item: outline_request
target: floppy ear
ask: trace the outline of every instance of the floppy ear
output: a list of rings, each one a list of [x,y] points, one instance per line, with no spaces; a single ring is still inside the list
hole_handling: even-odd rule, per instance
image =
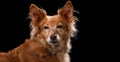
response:
[[[72,22],[73,20],[71,19],[75,18],[73,16],[74,9],[71,1],[67,1],[63,8],[62,7],[59,11],[58,9],[58,14],[62,16],[68,20],[68,22]]]
[[[46,11],[42,9],[39,9],[36,5],[32,4],[30,6],[30,10],[29,14],[31,19],[34,21],[41,21],[46,15]]]

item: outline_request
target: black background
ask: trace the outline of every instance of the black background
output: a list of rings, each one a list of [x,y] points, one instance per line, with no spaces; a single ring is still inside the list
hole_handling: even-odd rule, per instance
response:
[[[114,29],[112,28],[115,28],[113,24],[114,24],[113,22],[115,18],[113,17],[112,12],[117,12],[115,11],[111,11],[113,10],[115,6],[113,6],[113,1],[109,2],[111,1],[93,0],[71,0],[75,9],[75,10],[79,12],[79,14],[76,13],[73,15],[77,16],[80,22],[77,22],[77,25],[76,25],[79,32],[78,33],[76,37],[72,39],[71,44],[72,42],[72,49],[70,54],[71,58],[71,62],[92,62],[107,61],[111,61],[115,62],[114,58],[118,57],[119,56],[114,56],[112,55],[117,55],[119,54],[115,54],[116,53],[115,48],[117,48],[113,46],[114,44],[115,39],[113,37],[117,35],[112,35]],[[63,6],[67,0],[0,0],[0,51],[5,52],[6,52],[13,49],[23,43],[26,38],[29,38],[30,31],[30,27],[29,26],[30,20],[25,18],[28,16],[30,4],[33,3],[37,5],[37,6],[46,10],[48,15],[52,15],[57,14],[57,10]],[[112,51],[115,51],[115,53],[114,52]],[[119,50],[118,48],[117,50]]]
[[[1,38],[0,39],[1,39],[0,44],[0,51],[5,52],[6,52],[13,49],[23,43],[26,38],[29,38],[30,34],[30,29],[29,25],[30,21],[31,20],[27,19],[29,11],[30,4],[32,4],[32,3],[36,5],[41,8],[45,9],[48,15],[52,15],[57,14],[57,10],[62,7],[63,7],[63,6],[66,2],[68,0],[10,0],[12,1],[6,0],[2,1],[2,0],[0,2],[1,3],[0,6],[0,34]],[[82,48],[84,46],[81,46],[83,41],[81,41],[81,36],[80,38],[81,30],[80,31],[81,23],[81,19],[80,21],[81,16],[79,15],[81,15],[81,11],[80,11],[81,9],[80,0],[71,0],[73,4],[75,10],[79,12],[79,14],[75,13],[74,15],[78,17],[79,21],[76,26],[79,32],[78,33],[76,37],[72,39],[72,49],[70,54],[71,58],[71,62],[79,62],[81,61],[83,56],[84,56],[82,52],[83,51]]]

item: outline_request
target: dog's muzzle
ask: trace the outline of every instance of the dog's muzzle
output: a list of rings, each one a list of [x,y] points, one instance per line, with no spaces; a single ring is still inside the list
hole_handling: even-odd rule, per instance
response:
[[[53,35],[50,36],[50,41],[51,39],[50,43],[58,43],[58,36],[53,34]]]

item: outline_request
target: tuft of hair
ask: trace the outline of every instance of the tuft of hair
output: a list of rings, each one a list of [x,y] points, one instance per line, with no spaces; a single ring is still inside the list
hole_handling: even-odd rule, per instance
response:
[[[71,23],[72,33],[71,32],[71,37],[76,37],[77,35],[78,30],[75,28],[77,27],[76,24],[79,20],[75,15],[74,18],[75,21]]]

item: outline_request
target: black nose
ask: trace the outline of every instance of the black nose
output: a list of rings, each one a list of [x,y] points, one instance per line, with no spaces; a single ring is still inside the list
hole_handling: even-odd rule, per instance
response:
[[[57,37],[56,35],[51,35],[50,38],[52,41],[55,41]]]

